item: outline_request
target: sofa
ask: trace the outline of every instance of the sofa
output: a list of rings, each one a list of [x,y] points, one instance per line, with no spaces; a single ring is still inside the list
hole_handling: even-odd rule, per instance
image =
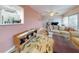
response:
[[[53,30],[53,36],[54,34],[65,37],[64,41],[65,40],[66,41],[70,41],[75,47],[79,49],[79,31],[63,31],[57,30]]]
[[[73,44],[73,45],[79,49],[79,31],[70,31],[70,39]]]

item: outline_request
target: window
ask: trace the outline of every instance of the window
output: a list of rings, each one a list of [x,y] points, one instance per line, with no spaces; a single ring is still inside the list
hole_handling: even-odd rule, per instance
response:
[[[64,17],[63,22],[64,25],[67,26],[68,26],[68,17]]]
[[[76,28],[77,30],[77,14],[75,15],[69,16],[69,20],[68,21],[69,27]]]
[[[78,14],[74,14],[76,15],[67,16],[63,18],[63,24],[68,27],[76,28],[77,30],[77,24],[78,26],[77,22],[78,18],[77,20]]]

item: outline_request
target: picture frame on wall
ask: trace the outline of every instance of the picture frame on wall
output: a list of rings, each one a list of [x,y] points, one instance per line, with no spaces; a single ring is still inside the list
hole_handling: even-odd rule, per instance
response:
[[[1,5],[0,8],[0,25],[7,25],[20,24],[24,24],[24,11],[22,7],[14,5]]]

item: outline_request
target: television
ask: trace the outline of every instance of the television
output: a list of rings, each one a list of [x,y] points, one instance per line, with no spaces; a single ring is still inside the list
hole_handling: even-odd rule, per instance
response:
[[[51,22],[51,25],[58,25],[58,22]]]

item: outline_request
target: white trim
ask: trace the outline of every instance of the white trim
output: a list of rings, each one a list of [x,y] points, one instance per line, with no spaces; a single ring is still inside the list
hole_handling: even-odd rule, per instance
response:
[[[6,53],[10,53],[14,48],[15,50],[15,46],[13,46],[13,47],[6,51],[4,52]]]

